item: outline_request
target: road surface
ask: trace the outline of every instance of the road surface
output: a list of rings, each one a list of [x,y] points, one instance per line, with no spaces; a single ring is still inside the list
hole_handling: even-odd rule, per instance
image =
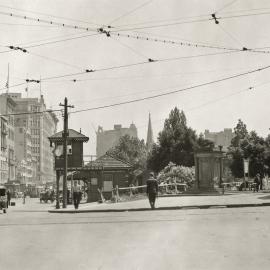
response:
[[[210,270],[233,269],[269,269],[270,265],[269,239],[270,231],[270,207],[239,208],[229,209],[224,208],[208,209],[173,210],[164,211],[154,210],[135,212],[107,213],[50,214],[46,211],[53,206],[39,203],[36,199],[28,199],[25,205],[19,203],[14,207],[10,208],[7,214],[0,214],[0,235],[1,239],[0,264],[0,270],[55,270],[65,270],[74,269],[78,270],[99,269],[135,270],[184,269],[205,269]]]

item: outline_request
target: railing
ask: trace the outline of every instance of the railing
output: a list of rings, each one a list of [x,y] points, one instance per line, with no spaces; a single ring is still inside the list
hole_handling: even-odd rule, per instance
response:
[[[116,187],[111,189],[113,190],[110,192],[112,193],[112,197],[114,201],[114,202],[118,202],[122,199],[119,198],[121,197],[119,193],[121,192],[119,191],[127,191],[126,195],[127,194],[131,197],[135,194],[133,193],[138,193],[138,189],[146,189],[147,186],[145,185],[137,186],[121,187],[119,188],[117,184]],[[179,191],[177,187],[179,186],[183,187],[183,189],[185,192],[187,188],[187,184],[181,183],[174,183],[170,184],[159,184],[159,188],[164,188],[165,186],[165,192],[168,193],[169,193],[167,188],[170,186],[173,187],[174,194],[179,194]],[[104,191],[99,189],[98,191],[100,194],[102,202],[104,202],[105,201],[103,193]]]

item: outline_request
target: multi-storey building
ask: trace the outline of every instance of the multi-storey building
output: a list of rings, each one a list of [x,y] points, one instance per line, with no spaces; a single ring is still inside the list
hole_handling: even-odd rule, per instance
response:
[[[205,130],[204,136],[205,134],[205,139],[211,140],[215,145],[217,147],[222,146],[225,151],[227,150],[231,143],[231,141],[234,136],[234,134],[230,128],[225,128],[224,131],[216,132],[210,132],[209,130]]]
[[[114,125],[114,129],[112,130],[106,130],[105,132],[101,126],[98,127],[97,136],[96,152],[97,158],[105,154],[108,150],[116,145],[119,141],[120,137],[125,136],[123,135],[128,135],[131,137],[137,138],[137,130],[136,125],[132,123],[129,128],[124,128],[123,129],[121,125]]]
[[[7,138],[8,134],[7,127],[7,121],[6,117],[2,116],[0,116],[0,184],[3,184],[7,182],[8,178],[8,168],[7,149]]]
[[[10,96],[16,101],[16,113],[25,112],[30,114],[19,114],[15,116],[15,125],[19,128],[15,130],[19,132],[22,127],[26,133],[24,137],[23,152],[26,153],[26,160],[27,158],[27,150],[29,154],[29,147],[31,147],[32,178],[32,182],[40,184],[48,182],[54,181],[55,175],[53,165],[54,159],[49,142],[48,137],[56,133],[56,129],[58,120],[53,112],[43,112],[46,111],[46,106],[42,95],[40,99],[36,98],[22,98],[21,93],[10,93]],[[18,156],[22,157],[22,154],[17,153]],[[23,164],[27,167],[27,162]],[[30,145],[29,138],[31,138],[31,143]],[[25,171],[23,170],[24,175],[26,175]]]
[[[0,114],[8,116],[1,117],[1,162],[1,181],[5,183],[6,182],[15,181],[15,164],[16,166],[15,157],[15,146],[14,123],[14,115],[11,115],[14,113],[16,104],[14,100],[10,97],[8,93],[0,95]]]
[[[30,130],[29,129],[25,127],[15,126],[15,154],[17,166],[17,180],[24,184],[31,184],[33,181],[33,172],[35,168],[33,167],[37,165],[33,162],[32,151],[32,147]],[[17,123],[14,125],[18,125],[18,121]]]

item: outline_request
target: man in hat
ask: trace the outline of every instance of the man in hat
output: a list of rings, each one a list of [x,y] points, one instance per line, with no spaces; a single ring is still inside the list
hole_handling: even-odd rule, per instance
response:
[[[257,173],[254,179],[254,192],[257,191],[258,193],[260,182],[260,175],[261,174]]]
[[[155,209],[155,201],[158,194],[158,183],[156,179],[154,177],[154,173],[152,172],[151,171],[149,179],[146,181],[147,187],[146,192],[149,199],[149,204],[150,202],[151,209]]]

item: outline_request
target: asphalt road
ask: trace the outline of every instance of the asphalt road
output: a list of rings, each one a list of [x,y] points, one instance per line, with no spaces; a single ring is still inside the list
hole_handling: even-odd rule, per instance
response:
[[[145,269],[149,270],[168,269],[208,269],[228,269],[232,270],[237,269],[269,269],[270,265],[269,239],[270,235],[270,207],[228,209],[224,208],[161,211],[157,210],[153,211],[113,213],[50,214],[46,211],[52,206],[44,204],[40,205],[37,201],[28,199],[25,205],[19,203],[6,214],[0,214],[0,270],[38,270],[101,269],[134,270]]]

